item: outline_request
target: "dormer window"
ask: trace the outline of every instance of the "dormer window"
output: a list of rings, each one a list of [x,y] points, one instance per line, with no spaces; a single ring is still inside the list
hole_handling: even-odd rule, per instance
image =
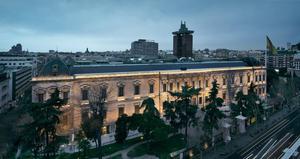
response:
[[[52,65],[52,73],[55,77],[57,75],[58,71],[58,66],[59,65],[56,64]]]

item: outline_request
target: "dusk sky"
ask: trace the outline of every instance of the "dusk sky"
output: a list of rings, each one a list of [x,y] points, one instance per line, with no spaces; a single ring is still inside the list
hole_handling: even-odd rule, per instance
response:
[[[295,43],[300,41],[300,0],[182,0],[67,0],[0,0],[0,51],[8,51],[11,46],[21,42],[25,50],[46,52],[51,49],[62,51],[84,51],[87,47],[93,51],[120,50],[130,49],[131,42],[140,38],[154,40],[159,43],[159,49],[172,49],[172,31],[178,30],[180,25],[181,20],[186,21],[188,29],[195,31],[194,36],[194,49],[202,49],[207,48],[211,49],[224,48],[245,50],[252,49],[265,49],[265,36],[268,35],[276,46],[281,46],[286,47],[287,42]]]

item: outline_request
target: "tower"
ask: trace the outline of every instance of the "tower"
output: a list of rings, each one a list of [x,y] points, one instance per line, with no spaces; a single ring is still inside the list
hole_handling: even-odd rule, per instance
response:
[[[193,57],[192,51],[193,49],[193,35],[194,31],[190,30],[186,27],[186,23],[184,22],[183,24],[181,21],[181,25],[179,30],[174,32],[172,32],[173,36],[173,53],[177,58],[186,57]]]

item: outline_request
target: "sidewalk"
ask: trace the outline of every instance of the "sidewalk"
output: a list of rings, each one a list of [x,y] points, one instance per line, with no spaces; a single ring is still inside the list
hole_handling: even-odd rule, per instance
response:
[[[216,159],[225,158],[225,155],[223,156],[220,154],[226,154],[228,155],[245,146],[258,136],[260,135],[259,132],[263,132],[267,130],[273,126],[273,125],[289,115],[291,113],[299,107],[295,106],[291,109],[287,108],[286,107],[282,110],[271,116],[264,122],[257,125],[254,125],[248,128],[246,133],[234,136],[232,136],[232,141],[227,144],[223,145],[217,146],[214,151],[209,152],[203,155],[203,159]]]

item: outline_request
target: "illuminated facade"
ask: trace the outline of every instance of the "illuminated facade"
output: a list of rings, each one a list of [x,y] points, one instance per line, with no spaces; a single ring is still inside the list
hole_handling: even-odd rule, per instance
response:
[[[67,105],[63,108],[65,113],[61,118],[60,132],[66,134],[76,131],[80,126],[81,120],[88,115],[89,110],[88,101],[90,90],[96,86],[99,86],[107,92],[107,103],[106,101],[107,110],[105,122],[106,127],[103,128],[106,133],[113,133],[115,129],[114,123],[121,114],[131,115],[140,111],[138,108],[143,100],[149,97],[153,98],[159,111],[162,113],[162,103],[167,100],[173,100],[167,91],[180,91],[182,85],[186,85],[197,88],[202,87],[199,96],[193,98],[192,102],[202,107],[206,105],[207,99],[211,86],[211,82],[216,79],[219,84],[219,96],[225,99],[225,105],[229,104],[234,95],[238,90],[242,90],[246,93],[252,80],[257,86],[256,88],[259,95],[264,98],[266,91],[266,85],[265,68],[261,67],[249,67],[241,62],[226,62],[204,63],[189,63],[157,64],[123,65],[74,66],[65,71],[59,71],[60,64],[53,62],[51,67],[53,72],[48,74],[44,72],[42,76],[34,77],[32,81],[33,86],[32,91],[33,102],[42,102],[49,98],[51,94],[57,87],[60,91],[61,98],[65,98],[69,99]]]

